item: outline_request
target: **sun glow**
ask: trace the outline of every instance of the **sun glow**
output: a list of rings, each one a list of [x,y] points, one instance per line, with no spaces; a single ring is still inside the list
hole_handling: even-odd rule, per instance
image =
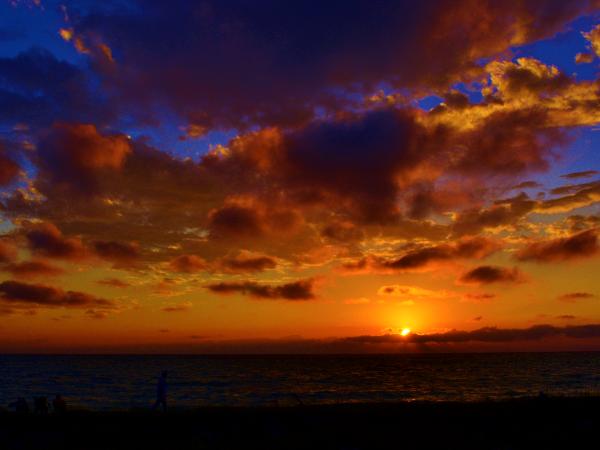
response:
[[[411,329],[409,328],[403,328],[401,331],[401,336],[407,336],[411,333]]]

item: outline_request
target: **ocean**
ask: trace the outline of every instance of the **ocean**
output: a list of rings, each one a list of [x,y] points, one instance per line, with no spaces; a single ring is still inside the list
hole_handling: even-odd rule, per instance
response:
[[[470,401],[539,395],[540,390],[550,395],[566,396],[600,394],[600,352],[571,353],[428,354],[409,355],[301,356],[238,356],[62,355],[0,355],[0,408],[7,408],[8,403],[21,396],[31,403],[34,396],[47,396],[50,400],[59,392],[72,407],[94,410],[126,410],[134,408],[150,408],[154,400],[156,382],[161,370],[168,370],[168,398],[170,407],[182,409],[213,405],[227,406],[317,404],[353,402],[434,401]]]

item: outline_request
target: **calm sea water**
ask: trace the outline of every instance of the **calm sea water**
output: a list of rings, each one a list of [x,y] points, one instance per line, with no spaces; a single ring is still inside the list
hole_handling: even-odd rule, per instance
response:
[[[600,353],[514,353],[504,354],[345,356],[50,356],[0,356],[0,407],[6,408],[7,404],[19,396],[29,398],[39,395],[53,396],[59,392],[73,405],[95,410],[127,409],[149,407],[154,400],[156,380],[161,370],[169,370],[169,402],[172,407],[187,408],[205,405],[258,405],[295,404],[297,395],[305,404],[382,401],[447,400],[469,401],[490,398],[495,399],[535,395],[542,391],[550,394],[569,395],[600,393]]]

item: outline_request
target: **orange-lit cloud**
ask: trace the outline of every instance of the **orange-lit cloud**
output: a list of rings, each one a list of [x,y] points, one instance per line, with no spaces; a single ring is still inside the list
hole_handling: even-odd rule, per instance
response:
[[[11,274],[16,278],[25,279],[37,277],[51,277],[61,275],[66,272],[62,269],[55,266],[44,260],[33,260],[17,263],[11,263],[1,267],[0,269]]]
[[[546,241],[534,242],[528,245],[517,253],[516,258],[522,261],[531,261],[543,263],[550,262],[556,262],[586,258],[597,255],[600,251],[598,240],[597,230],[592,229],[571,236],[566,238],[560,238]]]
[[[42,223],[32,225],[26,230],[25,235],[32,253],[52,258],[73,259],[80,259],[86,255],[86,250],[80,239],[65,237],[55,225],[50,223]]]
[[[466,284],[483,285],[495,283],[506,283],[508,284],[521,283],[526,280],[526,276],[516,267],[510,268],[495,266],[479,266],[461,275],[459,280],[461,283]]]
[[[64,291],[61,289],[43,285],[25,283],[14,281],[4,281],[0,283],[0,301],[7,304],[26,305],[36,307],[70,307],[74,308],[91,307],[96,307],[102,309],[111,309],[115,306],[113,302],[80,292],[72,291]]]
[[[260,299],[282,299],[292,301],[298,301],[311,300],[315,298],[313,287],[314,281],[309,279],[273,286],[249,281],[243,282],[223,282],[211,284],[205,286],[212,292],[224,295],[238,293],[251,296]]]
[[[176,272],[193,273],[201,271],[206,270],[208,266],[205,260],[195,255],[180,255],[170,261],[170,268]]]
[[[572,293],[567,293],[559,296],[558,299],[561,301],[569,303],[574,303],[581,300],[586,300],[591,299],[596,297],[595,295],[587,292],[570,292]]]

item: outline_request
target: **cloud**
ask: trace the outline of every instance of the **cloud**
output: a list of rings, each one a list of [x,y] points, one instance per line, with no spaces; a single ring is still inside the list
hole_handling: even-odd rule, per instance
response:
[[[566,238],[558,238],[545,241],[533,242],[522,249],[516,254],[516,258],[521,261],[532,261],[542,263],[547,263],[581,259],[593,257],[599,253],[600,249],[598,242],[597,230],[593,229],[578,233]]]
[[[600,325],[595,324],[577,326],[557,327],[550,325],[535,325],[531,327],[522,329],[507,329],[492,327],[486,327],[470,331],[464,331],[454,330],[443,333],[422,334],[412,333],[405,337],[395,334],[372,336],[360,336],[345,338],[348,342],[364,344],[415,343],[413,344],[448,344],[474,342],[496,342],[500,343],[524,341],[536,341],[561,336],[576,339],[596,338],[600,337]]]
[[[15,281],[5,281],[0,283],[0,302],[7,304],[17,304],[38,307],[56,307],[79,308],[88,308],[93,307],[103,309],[113,309],[115,306],[112,301],[101,299],[85,293],[74,291],[63,291],[62,289],[44,285],[24,283]]]
[[[96,241],[93,245],[95,253],[101,258],[113,262],[115,268],[128,268],[136,266],[140,257],[139,245],[137,243],[129,242],[103,241]]]
[[[262,255],[255,255],[243,252],[233,257],[226,257],[221,259],[218,263],[218,267],[222,270],[228,273],[248,273],[261,272],[266,270],[275,268],[277,264],[276,260],[270,257]]]
[[[112,116],[111,108],[107,108],[105,96],[100,92],[91,92],[87,74],[81,69],[63,59],[59,59],[46,49],[39,47],[34,47],[11,57],[0,57],[0,122],[12,126],[25,123],[40,126],[49,125],[56,121],[87,120],[109,120]]]
[[[234,237],[257,236],[263,233],[261,221],[257,211],[250,207],[231,205],[212,211],[209,217],[211,233],[218,236],[228,237],[232,236]]]
[[[514,224],[520,219],[530,212],[535,208],[536,202],[531,200],[526,194],[523,193],[513,198],[497,201],[494,205],[489,208],[475,209],[469,209],[457,215],[452,225],[453,233],[456,235],[473,234],[478,233],[484,229],[493,228]]]
[[[362,240],[365,236],[362,229],[351,222],[347,221],[334,221],[324,226],[320,234],[329,241],[343,243],[356,242]]]
[[[591,299],[597,297],[594,294],[586,292],[573,292],[569,293],[563,294],[557,298],[561,301],[569,303],[574,303],[580,300],[584,300]]]
[[[600,216],[588,215],[590,216],[580,215],[573,215],[566,218],[572,232],[580,232],[588,229],[593,228],[600,226]]]
[[[533,58],[518,58],[515,62],[507,61],[494,61],[488,64],[487,68],[492,75],[492,83],[496,88],[500,96],[508,98],[541,93],[552,94],[563,90],[570,84],[571,80],[554,66],[546,65]]]
[[[555,318],[563,320],[571,320],[576,319],[576,316],[572,315],[559,315]]]
[[[600,174],[600,172],[595,170],[585,170],[587,171],[582,171],[569,173],[564,175],[561,175],[561,178],[572,179],[585,178]]]
[[[8,264],[1,267],[0,270],[7,272],[18,278],[47,277],[59,276],[65,273],[64,269],[55,266],[43,260],[33,260],[29,261]]]
[[[450,2],[442,0],[416,4],[407,9],[403,3],[387,2],[376,8],[355,0],[319,5],[319,21],[314,21],[314,4],[301,2],[283,4],[270,0],[248,8],[241,2],[208,1],[198,4],[177,0],[168,3],[132,1],[127,8],[109,4],[101,9],[80,10],[71,19],[72,41],[86,53],[107,91],[112,92],[122,107],[147,118],[151,111],[168,109],[177,113],[196,127],[237,128],[268,124],[297,125],[311,118],[318,107],[328,111],[348,100],[347,92],[370,93],[383,81],[394,87],[447,89],[456,79],[473,77],[480,73],[476,64],[480,59],[503,53],[512,47],[554,35],[567,23],[586,12],[593,11],[593,4],[585,0],[568,2],[525,0],[510,8],[491,1],[474,4],[470,1]],[[230,74],[244,74],[244,87],[240,86],[239,79]],[[114,64],[107,64],[107,54],[114,55]],[[330,33],[333,23],[336,30],[335,36]],[[100,47],[101,42],[110,53]],[[186,46],[179,45],[184,38]]]
[[[211,210],[208,214],[208,227],[212,238],[219,240],[233,239],[247,241],[251,241],[261,238],[271,238],[275,235],[291,235],[298,231],[302,224],[303,219],[296,211],[288,206],[284,208],[273,205],[268,205],[266,200],[247,196],[246,197],[227,200],[223,206]]]
[[[0,239],[0,263],[8,263],[14,261],[17,257],[17,249],[14,244],[6,239]]]
[[[67,123],[57,123],[41,138],[37,150],[41,169],[46,172],[49,179],[54,183],[68,187],[75,193],[82,191],[89,191],[95,189],[97,184],[97,178],[103,175],[108,177],[111,172],[120,170],[123,166],[127,157],[132,150],[128,139],[122,135],[103,135],[99,133],[95,125],[89,124]]]
[[[128,282],[115,278],[105,278],[107,279],[102,279],[97,281],[97,283],[103,285],[118,288],[126,288],[130,286],[132,286]]]
[[[554,193],[559,193],[561,194],[573,192],[571,194],[541,202],[536,205],[536,212],[553,214],[556,213],[568,212],[574,209],[588,206],[600,201],[600,182],[591,182],[578,185],[570,185],[561,187],[554,190]]]
[[[72,43],[79,37],[87,49],[79,69],[38,50],[0,61],[0,76],[7,90],[37,106],[34,91],[54,102],[56,123],[25,121],[32,129],[19,128],[28,147],[23,153],[35,168],[23,185],[2,199],[6,217],[16,224],[43,221],[55,224],[54,243],[29,244],[35,256],[77,258],[89,251],[122,267],[158,265],[182,272],[251,273],[292,264],[323,264],[341,256],[350,259],[396,240],[423,237],[429,243],[396,253],[376,250],[364,263],[370,271],[406,271],[427,269],[462,258],[482,258],[493,252],[468,256],[451,243],[439,244],[449,237],[472,236],[486,230],[523,225],[529,212],[550,211],[596,201],[596,187],[582,186],[562,199],[535,202],[524,195],[489,203],[497,195],[498,179],[507,187],[547,167],[569,134],[562,126],[593,120],[598,90],[593,82],[579,81],[530,57],[507,62],[495,59],[507,49],[556,33],[570,20],[589,9],[585,2],[542,3],[526,0],[508,11],[493,3],[436,1],[407,10],[391,3],[380,9],[351,1],[343,7],[321,6],[318,25],[311,19],[314,6],[262,4],[254,8],[209,1],[200,6],[177,0],[167,6],[151,0],[140,15],[135,9],[114,9],[113,5],[80,11],[68,26]],[[235,126],[240,134],[202,157],[176,157],[149,145],[157,136],[130,139],[116,129],[145,133],[171,113],[190,139]],[[457,81],[482,81],[484,100],[472,104],[467,96],[449,88]],[[433,114],[412,106],[415,98],[434,91],[444,96],[444,105]],[[389,83],[395,102],[368,104],[363,100],[383,82]],[[109,67],[98,43],[106,44],[113,54]],[[231,246],[250,251],[253,257],[232,256]],[[97,90],[97,105],[86,104],[88,89]],[[234,73],[248,74],[243,90]],[[79,245],[80,253],[64,248],[60,246]],[[80,101],[73,97],[84,81]],[[52,111],[51,105],[40,106],[36,111]],[[534,188],[531,180],[518,189]],[[331,23],[336,23],[336,35],[331,37]],[[307,22],[315,32],[306,36]]]
[[[374,257],[365,259],[354,264],[354,268],[351,264],[345,266],[345,270],[362,270],[369,267],[376,271],[381,270],[406,271],[410,271],[430,269],[433,264],[440,263],[451,262],[458,259],[482,259],[496,252],[502,247],[500,243],[494,240],[483,237],[462,238],[455,242],[448,244],[441,244],[436,246],[419,248],[407,252],[399,258],[395,258],[387,259]]]
[[[239,293],[260,299],[282,299],[292,301],[300,301],[311,300],[316,297],[313,291],[314,279],[307,279],[294,282],[277,285],[260,284],[252,281],[238,282],[222,282],[210,284],[205,287],[211,291],[218,294],[228,295],[227,294]]]
[[[76,238],[66,238],[54,224],[50,223],[34,224],[26,228],[25,235],[31,251],[35,254],[52,258],[73,259],[80,259],[86,256],[86,251],[84,246],[80,239]]]
[[[593,54],[589,53],[577,53],[575,57],[575,60],[576,64],[583,64],[592,63],[595,57]]]
[[[414,286],[400,285],[396,284],[394,285],[389,285],[383,286],[378,289],[377,295],[394,297],[396,298],[410,300],[446,299],[454,294],[443,290],[436,291]]]
[[[7,155],[4,149],[1,140],[0,142],[0,186],[4,186],[8,185],[16,179],[19,174],[21,169],[17,163],[11,158]]]
[[[182,302],[182,303],[171,305],[166,306],[161,308],[161,311],[169,313],[178,312],[182,312],[190,310],[192,306],[191,302]]]
[[[208,266],[207,262],[202,258],[195,255],[181,255],[174,258],[170,261],[169,266],[172,270],[176,272],[189,273],[194,273],[206,270]]]
[[[466,293],[464,296],[464,301],[477,303],[487,301],[496,298],[496,294],[482,293]]]
[[[460,277],[459,281],[464,284],[469,284],[482,285],[494,283],[507,283],[511,284],[525,282],[525,275],[517,268],[508,268],[496,266],[480,266],[467,272]]]
[[[512,187],[514,188],[511,189],[520,189],[539,188],[543,186],[539,183],[535,181],[524,181],[520,183]]]
[[[600,24],[594,28],[590,31],[586,33],[583,33],[583,35],[589,42],[592,49],[596,54],[598,56],[600,56]]]

